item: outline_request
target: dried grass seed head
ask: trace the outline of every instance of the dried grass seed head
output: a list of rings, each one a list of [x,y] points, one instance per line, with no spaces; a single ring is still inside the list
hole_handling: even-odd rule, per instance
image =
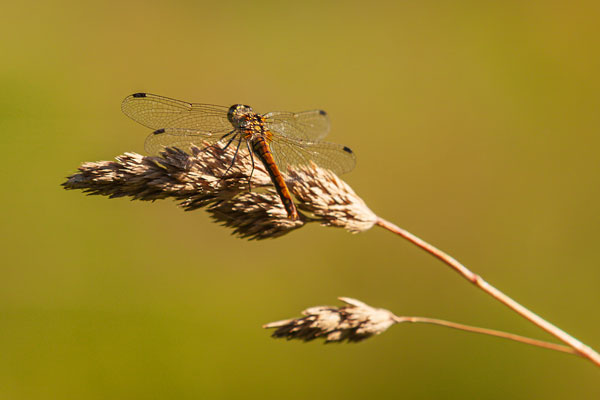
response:
[[[272,188],[263,193],[255,192],[246,192],[231,198],[223,198],[211,204],[207,209],[212,218],[224,226],[233,228],[233,233],[241,238],[256,239],[275,238],[301,227],[306,223],[302,218],[295,220],[290,219],[277,193]]]
[[[299,202],[298,207],[302,210],[312,213],[323,225],[341,227],[353,233],[357,233],[368,230],[376,223],[377,217],[366,205],[364,201],[353,191],[351,187],[332,172],[321,168],[313,163],[309,165],[304,165],[289,169],[289,183],[292,192]]]
[[[128,196],[138,200],[156,200],[170,197],[176,199],[186,211],[205,207],[213,219],[234,230],[234,234],[244,238],[259,239],[278,237],[302,226],[307,222],[319,222],[324,225],[342,227],[352,232],[359,232],[368,229],[374,224],[376,217],[348,185],[332,173],[313,164],[291,168],[282,172],[293,194],[297,200],[299,210],[309,213],[308,217],[300,213],[300,220],[292,221],[288,218],[280,198],[272,188],[272,182],[262,163],[255,158],[251,184],[252,192],[248,192],[248,177],[252,171],[252,160],[249,153],[240,149],[232,167],[235,150],[232,145],[226,149],[216,146],[197,147],[192,145],[189,149],[189,154],[176,148],[166,148],[158,157],[146,157],[130,152],[118,157],[116,162],[103,161],[95,163],[85,163],[80,166],[79,173],[70,176],[63,186],[67,189],[82,189],[85,193],[115,197]]]
[[[278,338],[297,339],[305,341],[309,341],[319,338],[324,338],[326,342],[359,342],[372,336],[381,334],[396,322],[396,317],[390,311],[371,307],[364,303],[352,298],[343,297],[339,299],[348,305],[342,307],[322,306],[312,307],[302,311],[304,317],[279,321],[266,324],[263,328],[274,328],[273,337]]]

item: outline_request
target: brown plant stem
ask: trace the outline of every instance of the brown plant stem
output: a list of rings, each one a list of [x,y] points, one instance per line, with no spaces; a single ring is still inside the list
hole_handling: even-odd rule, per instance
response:
[[[554,325],[534,313],[518,303],[488,283],[479,276],[471,271],[452,257],[416,236],[390,222],[378,217],[376,224],[404,238],[442,261],[448,265],[470,282],[531,322],[560,340],[576,351],[579,355],[590,360],[598,366],[600,366],[600,354]]]
[[[581,356],[580,353],[571,347],[549,342],[526,337],[502,331],[466,325],[449,321],[425,317],[409,316],[404,316],[400,317],[396,316],[394,320],[398,323],[423,323],[437,325],[480,334],[490,335],[531,345]]]

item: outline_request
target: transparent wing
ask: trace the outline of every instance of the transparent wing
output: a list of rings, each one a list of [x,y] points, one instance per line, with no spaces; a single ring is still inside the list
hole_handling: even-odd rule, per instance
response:
[[[176,147],[190,154],[190,149],[191,145],[201,148],[218,143],[222,138],[225,143],[232,139],[233,141],[232,145],[236,144],[239,138],[237,134],[228,135],[225,139],[223,134],[201,134],[187,133],[183,130],[176,130],[170,129],[158,134],[154,133],[151,134],[146,138],[144,148],[150,154],[157,155],[166,147]]]
[[[301,165],[309,165],[311,161],[324,169],[328,169],[337,174],[342,174],[350,171],[354,168],[356,161],[355,155],[350,148],[338,144],[326,142],[303,140],[280,135],[273,137],[270,146],[277,165],[284,173],[288,166]]]
[[[134,121],[154,130],[163,129],[167,130],[174,129],[173,134],[177,131],[184,135],[193,133],[204,134],[225,133],[232,130],[232,126],[227,117],[228,107],[196,103],[190,103],[147,93],[136,93],[125,98],[121,107],[123,112]]]
[[[262,116],[266,119],[267,128],[273,132],[280,133],[287,136],[292,137],[315,141],[320,140],[328,134],[330,129],[330,123],[329,118],[326,112],[322,110],[313,110],[297,113],[276,111],[268,113]]]

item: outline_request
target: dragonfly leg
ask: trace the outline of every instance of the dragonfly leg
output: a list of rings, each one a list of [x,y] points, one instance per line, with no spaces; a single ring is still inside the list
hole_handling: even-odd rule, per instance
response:
[[[231,131],[222,136],[219,140],[220,141],[227,137],[236,131],[234,130]]]
[[[246,141],[247,146],[250,156],[252,165],[252,169],[248,179],[248,187],[249,193],[251,190],[251,181],[255,167],[254,161],[253,154],[252,150],[251,150],[249,141]]]
[[[236,135],[238,134],[234,135],[222,149],[224,151],[226,150],[235,139],[238,135]],[[221,138],[221,140],[227,136],[233,132],[230,132]],[[237,151],[236,149],[236,153],[237,155]],[[238,147],[239,149],[239,144]],[[241,141],[241,138],[240,139]],[[235,160],[235,157],[234,158]]]
[[[230,165],[225,172],[222,177],[221,180],[225,178],[235,163],[242,140],[242,137],[240,136],[232,161]],[[237,135],[232,138],[224,149],[225,149],[230,145]]]
[[[224,139],[235,132],[237,131],[233,130],[224,135],[215,143],[210,145],[203,148],[202,151],[205,151],[211,148],[213,148],[217,147],[217,143]],[[235,137],[237,134],[233,136]],[[225,146],[225,148],[223,150],[227,148]],[[229,145],[228,143],[227,147]]]

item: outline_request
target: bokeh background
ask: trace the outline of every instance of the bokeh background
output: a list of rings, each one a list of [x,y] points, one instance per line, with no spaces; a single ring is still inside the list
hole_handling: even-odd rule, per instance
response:
[[[356,170],[344,177],[374,211],[452,254],[497,287],[594,348],[600,348],[600,254],[597,247],[600,228],[600,74],[600,9],[597,2],[355,2],[21,1],[2,5],[0,81],[1,172],[0,399],[91,399],[368,398],[591,399],[600,397],[599,368],[578,357],[433,326],[398,326],[359,345],[328,345],[272,340],[261,324],[298,315],[304,307],[337,303],[336,296],[350,296],[401,314],[442,318],[544,338],[550,337],[486,296],[435,259],[379,227],[355,236],[338,229],[309,226],[276,240],[249,242],[235,238],[200,211],[185,213],[169,201],[146,203],[87,196],[58,186],[84,161],[108,160],[126,151],[142,152],[147,130],[120,113],[120,101],[129,93],[146,91],[191,101],[219,104],[248,103],[260,111],[326,108],[333,122],[329,140],[351,146],[359,156]]]

